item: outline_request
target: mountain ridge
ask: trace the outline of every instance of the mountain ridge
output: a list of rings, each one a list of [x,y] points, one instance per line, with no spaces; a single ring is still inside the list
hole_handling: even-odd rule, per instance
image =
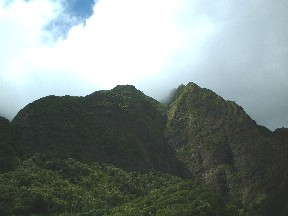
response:
[[[247,115],[242,107],[231,101],[227,101],[209,89],[202,88],[192,82],[185,85],[180,85],[173,93],[165,105],[146,95],[131,85],[119,85],[111,90],[97,91],[84,97],[59,96],[49,96],[39,99],[23,108],[11,122],[0,117],[0,137],[4,140],[0,143],[3,159],[0,164],[4,171],[11,169],[7,164],[13,157],[28,158],[38,154],[51,160],[65,160],[73,158],[84,163],[98,162],[109,164],[128,171],[140,172],[155,171],[167,173],[186,179],[197,179],[224,197],[238,200],[251,215],[267,215],[272,214],[285,215],[287,211],[287,171],[288,137],[287,129],[283,128],[272,131],[258,124]],[[6,157],[10,151],[12,157]]]
[[[111,163],[122,168],[145,170],[157,167],[160,169],[168,169],[168,163],[172,165],[164,152],[161,158],[161,152],[169,151],[169,148],[161,147],[164,144],[161,130],[164,130],[165,122],[165,117],[161,106],[153,99],[145,95],[131,86],[119,86],[109,91],[98,91],[85,97],[73,97],[67,96],[61,97],[49,96],[36,101],[20,111],[11,123],[15,130],[14,143],[19,143],[28,148],[24,152],[47,152],[48,148],[53,148],[52,155],[55,151],[62,153],[65,147],[66,157],[71,156],[81,159],[93,161],[99,161]],[[135,97],[132,101],[127,92],[131,93]],[[138,108],[145,109],[146,114],[142,114]],[[126,158],[131,159],[135,164],[129,162]],[[151,140],[156,145],[149,144]],[[155,155],[155,152],[160,152],[160,155]],[[150,148],[144,148],[145,145],[150,146]]]
[[[258,208],[252,204],[254,200],[265,200],[273,190],[277,183],[271,183],[277,179],[285,183],[287,178],[284,173],[287,166],[283,157],[280,161],[278,156],[288,151],[282,148],[283,152],[275,146],[273,133],[268,129],[259,125],[246,114],[242,107],[238,106],[236,103],[225,100],[210,90],[201,88],[192,82],[185,86],[180,86],[178,97],[170,104],[169,119],[167,130],[167,134],[170,145],[174,146],[176,151],[176,155],[186,166],[192,175],[199,177],[205,182],[219,192],[223,194],[229,194],[242,200],[243,206],[249,206],[253,209]],[[281,202],[286,202],[284,198]],[[279,168],[283,162],[282,168]],[[279,189],[278,193],[282,193]]]

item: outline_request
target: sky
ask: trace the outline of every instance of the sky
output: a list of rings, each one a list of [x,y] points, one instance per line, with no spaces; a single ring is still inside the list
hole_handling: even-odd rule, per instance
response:
[[[182,84],[186,84],[190,81],[214,91],[225,99],[235,101],[259,124],[267,127],[272,130],[279,127],[288,127],[288,12],[288,0],[282,0],[125,0],[0,0],[0,115],[12,120],[19,110],[35,100],[48,95],[70,95],[83,96],[102,89],[110,89],[119,84],[131,84],[159,101],[165,98],[171,90]]]

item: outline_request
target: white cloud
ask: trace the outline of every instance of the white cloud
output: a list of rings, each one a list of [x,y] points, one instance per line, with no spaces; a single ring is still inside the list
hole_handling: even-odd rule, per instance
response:
[[[133,83],[150,74],[155,74],[169,59],[174,52],[181,47],[183,35],[177,31],[177,27],[173,22],[176,17],[176,1],[138,1],[126,0],[120,1],[112,0],[98,1],[95,7],[94,16],[88,19],[85,26],[79,25],[72,28],[68,34],[67,39],[63,41],[58,41],[54,49],[56,56],[62,56],[61,61],[62,67],[76,74],[80,73],[96,84],[109,89],[117,84]]]
[[[50,35],[43,28],[50,20],[54,18],[57,13],[57,5],[52,4],[48,1],[43,0],[27,2],[19,0],[16,0],[5,6],[5,2],[1,2],[0,15],[0,25],[1,31],[0,40],[1,52],[0,50],[1,66],[1,77],[8,82],[15,83],[20,83],[26,80],[26,77],[29,73],[29,63],[25,61],[26,59],[26,51],[40,47],[50,41]]]
[[[111,88],[117,84],[136,83],[149,76],[154,76],[162,70],[165,65],[169,62],[177,50],[180,50],[187,40],[193,41],[196,46],[201,40],[201,36],[207,33],[207,22],[202,25],[197,24],[193,30],[194,38],[189,38],[192,34],[179,28],[179,14],[183,6],[180,1],[148,0],[144,1],[126,0],[103,0],[98,2],[95,7],[94,15],[87,20],[86,25],[74,26],[68,33],[67,38],[53,42],[52,32],[45,31],[45,26],[59,15],[61,7],[53,1],[44,0],[24,2],[20,0],[16,0],[8,7],[1,8],[5,15],[0,24],[6,35],[0,41],[5,41],[6,47],[2,50],[1,55],[5,55],[2,77],[9,83],[16,83],[21,86],[28,82],[37,82],[41,79],[57,76],[61,78],[69,73],[68,80],[71,76],[82,77],[90,85],[89,90],[97,88]],[[38,87],[45,89],[45,85]],[[48,80],[46,84],[51,84]],[[61,90],[57,89],[61,95]]]
[[[160,98],[172,88],[182,83],[192,81],[211,89],[230,99],[235,100],[257,119],[273,128],[278,123],[283,125],[284,120],[278,120],[271,125],[272,117],[268,119],[262,113],[269,112],[263,108],[260,94],[269,86],[270,95],[263,97],[266,107],[272,107],[276,103],[280,105],[273,118],[281,119],[287,103],[276,102],[274,95],[287,89],[287,40],[288,32],[286,26],[288,3],[284,0],[274,1],[270,0],[260,1],[239,0],[235,1],[223,0],[212,1],[202,0],[99,0],[94,8],[94,14],[87,20],[85,25],[81,24],[72,27],[65,38],[56,38],[62,34],[61,27],[66,31],[68,27],[81,21],[67,12],[64,7],[69,0],[8,0],[0,2],[0,114],[10,118],[14,117],[17,112],[29,102],[50,94],[62,95],[66,94],[77,95],[85,95],[99,89],[109,89],[118,84],[132,84],[154,97]],[[249,89],[252,93],[244,95]]]

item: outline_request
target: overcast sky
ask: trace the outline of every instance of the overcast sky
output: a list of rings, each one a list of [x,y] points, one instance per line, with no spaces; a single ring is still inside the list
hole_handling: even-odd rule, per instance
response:
[[[247,113],[260,124],[273,130],[278,127],[288,127],[288,0],[150,0],[70,0],[0,0],[0,115],[12,119],[20,109],[29,103],[41,97],[49,95],[86,95],[101,89],[110,89],[119,84],[132,84],[145,93],[159,100],[163,99],[173,88],[191,81],[201,86],[212,90],[226,99],[235,101],[244,108]]]

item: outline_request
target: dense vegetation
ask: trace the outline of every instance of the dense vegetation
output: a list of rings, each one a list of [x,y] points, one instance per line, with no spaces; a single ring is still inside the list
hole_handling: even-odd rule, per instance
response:
[[[11,123],[4,118],[0,118],[0,215],[156,215],[288,215],[288,158],[288,131],[284,128],[272,132],[266,128],[257,125],[237,103],[225,100],[210,90],[201,88],[192,82],[174,90],[165,105],[145,95],[133,86],[118,86],[109,91],[98,91],[85,97],[76,97],[66,96],[62,97],[50,96],[37,100],[21,110]]]
[[[131,172],[126,172],[118,168],[105,164],[95,163],[91,164],[83,163],[71,158],[64,160],[50,160],[39,155],[37,155],[23,161],[18,161],[18,165],[16,169],[0,176],[0,215],[27,215],[38,214],[42,215],[55,214],[100,215],[215,215],[229,215],[237,213],[237,206],[230,201],[225,200],[215,193],[207,189],[199,183],[186,180],[166,174],[147,172],[149,173]]]
[[[50,96],[41,99],[27,106],[16,116],[12,122],[13,138],[13,143],[21,147],[20,151],[24,154],[32,156],[36,153],[41,153],[51,156],[65,158],[70,157],[78,159],[82,161],[96,161],[112,164],[127,170],[149,170],[152,168],[168,172],[176,172],[176,167],[177,163],[173,151],[169,148],[164,140],[164,131],[166,120],[166,114],[165,107],[155,100],[145,95],[134,87],[135,86],[118,86],[110,91],[99,91],[85,97],[76,97],[66,96],[62,97]]]

